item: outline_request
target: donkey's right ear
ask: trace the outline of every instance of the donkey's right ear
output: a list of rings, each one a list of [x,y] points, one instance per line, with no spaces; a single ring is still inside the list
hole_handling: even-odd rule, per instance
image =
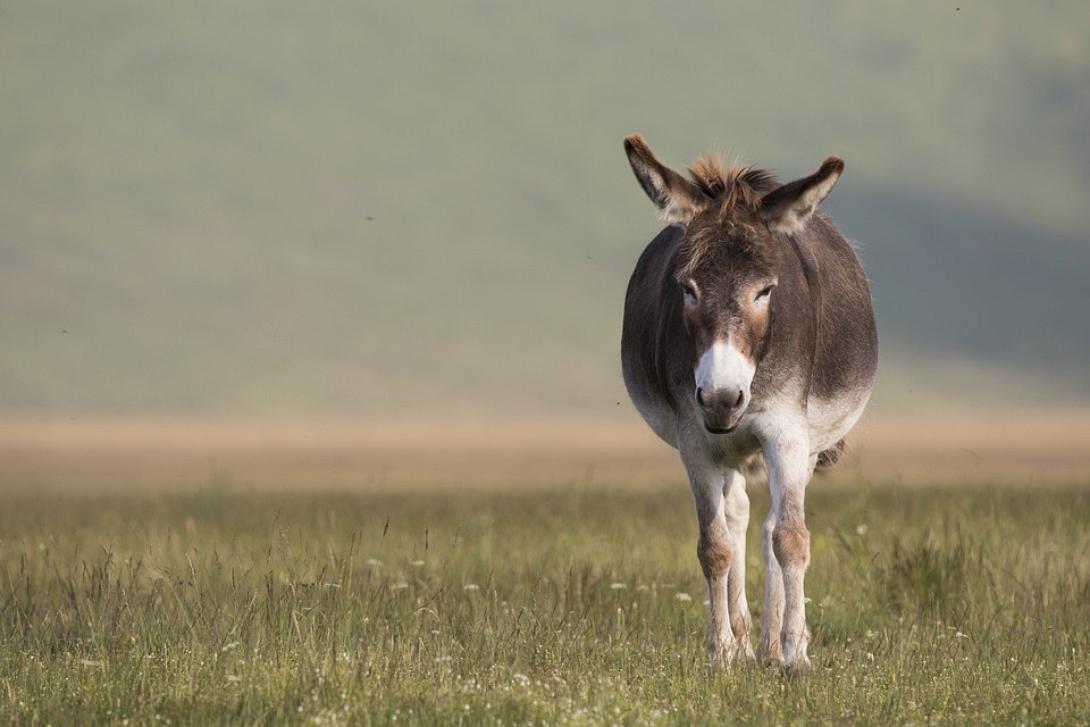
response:
[[[783,185],[767,194],[762,200],[760,214],[771,231],[789,234],[796,233],[803,229],[819,205],[829,194],[844,170],[845,164],[839,157],[831,156],[826,159],[817,172],[809,176]]]
[[[642,188],[659,210],[663,218],[668,221],[686,224],[707,204],[708,198],[697,185],[659,162],[654,156],[644,140],[638,135],[631,135],[624,140],[624,148],[633,171]]]

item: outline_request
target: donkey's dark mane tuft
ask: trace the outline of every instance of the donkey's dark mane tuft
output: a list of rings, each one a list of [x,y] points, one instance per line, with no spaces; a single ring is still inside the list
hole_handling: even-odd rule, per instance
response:
[[[777,187],[778,183],[771,172],[750,166],[728,162],[720,157],[710,154],[698,158],[689,169],[691,177],[704,193],[713,199],[719,199],[722,210],[728,210],[740,205],[752,210],[757,209],[763,196]]]
[[[725,247],[731,255],[740,258],[761,260],[772,253],[760,244],[760,237],[752,227],[752,215],[736,215],[741,210],[750,213],[758,211],[763,196],[780,186],[774,176],[766,170],[729,162],[717,156],[707,155],[697,159],[689,170],[694,182],[712,201],[712,209],[717,209],[717,213],[709,217],[699,217],[690,222],[686,239],[679,252],[675,276],[679,280],[691,277],[706,258],[716,250]]]

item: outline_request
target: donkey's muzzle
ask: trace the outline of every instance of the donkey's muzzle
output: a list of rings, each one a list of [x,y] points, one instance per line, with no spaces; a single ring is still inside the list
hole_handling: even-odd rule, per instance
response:
[[[703,416],[705,429],[711,433],[724,434],[732,432],[737,426],[748,403],[745,390],[717,390],[710,393],[698,387],[696,391],[696,401],[702,412]]]

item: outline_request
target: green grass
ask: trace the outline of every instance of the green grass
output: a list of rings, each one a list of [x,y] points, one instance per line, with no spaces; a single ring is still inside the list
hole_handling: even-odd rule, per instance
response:
[[[823,488],[818,482],[808,500],[814,559],[808,578],[815,673],[798,681],[756,666],[715,673],[707,668],[703,650],[706,610],[690,499],[682,486],[652,493],[568,490],[545,493],[354,495],[270,495],[227,492],[137,497],[7,498],[0,509],[0,717],[3,723],[361,723],[518,724],[821,723],[1073,723],[1090,717],[1090,492]],[[749,594],[755,618],[760,610],[759,520],[768,499],[755,491],[749,554]]]

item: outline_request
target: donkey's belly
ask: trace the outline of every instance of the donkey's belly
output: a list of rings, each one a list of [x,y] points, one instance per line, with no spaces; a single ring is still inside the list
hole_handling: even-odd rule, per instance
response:
[[[846,436],[861,416],[871,393],[871,387],[868,386],[826,399],[812,396],[808,402],[808,419],[811,439],[810,446],[811,452],[816,453],[829,449]]]
[[[631,363],[627,355],[623,360],[623,371],[625,384],[630,398],[640,415],[656,435],[672,447],[677,447],[677,415],[666,400],[655,392],[641,369]]]
[[[664,404],[639,399],[629,393],[634,404],[642,417],[655,434],[672,447],[677,447],[677,417],[670,407]]]

